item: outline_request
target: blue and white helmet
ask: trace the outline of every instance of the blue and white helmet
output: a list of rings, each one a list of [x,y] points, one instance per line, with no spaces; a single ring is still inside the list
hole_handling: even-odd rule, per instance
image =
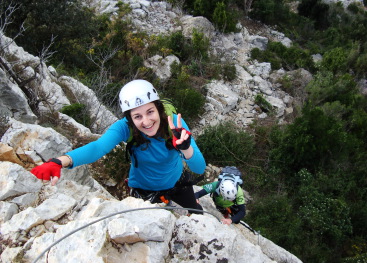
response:
[[[123,86],[119,94],[119,103],[123,113],[124,112],[130,110],[157,100],[159,100],[159,96],[156,90],[151,83],[145,80],[134,80],[130,82]]]
[[[219,189],[220,193],[224,200],[232,201],[236,199],[237,191],[237,187],[235,183],[231,180],[223,180],[220,184]]]

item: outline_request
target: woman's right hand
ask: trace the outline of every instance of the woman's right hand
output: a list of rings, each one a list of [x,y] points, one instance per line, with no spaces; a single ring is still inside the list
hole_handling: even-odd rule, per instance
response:
[[[60,160],[55,158],[52,158],[46,162],[41,165],[34,167],[30,172],[36,176],[37,178],[42,180],[47,181],[51,180],[51,185],[55,185],[59,179],[60,177],[61,172],[62,164]]]

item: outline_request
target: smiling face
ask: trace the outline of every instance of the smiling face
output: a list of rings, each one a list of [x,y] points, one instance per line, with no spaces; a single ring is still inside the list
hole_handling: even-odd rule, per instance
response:
[[[138,107],[131,110],[130,114],[134,124],[137,128],[137,129],[145,134],[150,137],[155,136],[160,126],[160,118],[158,110],[153,102],[146,104]]]

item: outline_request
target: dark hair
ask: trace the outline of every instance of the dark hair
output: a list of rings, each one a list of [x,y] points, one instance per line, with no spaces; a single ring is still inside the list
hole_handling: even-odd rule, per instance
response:
[[[157,132],[155,136],[151,137],[155,139],[163,138],[166,142],[166,146],[168,149],[172,149],[172,145],[171,140],[168,139],[171,137],[169,130],[168,117],[165,111],[163,103],[159,100],[155,100],[157,101],[153,101],[153,102],[156,107],[157,108],[160,119],[160,125]],[[133,141],[136,142],[136,145],[140,145],[144,144],[149,145],[150,141],[143,136],[141,132],[135,125],[131,117],[131,110],[129,110],[124,112],[124,117],[126,117],[128,121],[128,125],[132,128],[133,134]]]

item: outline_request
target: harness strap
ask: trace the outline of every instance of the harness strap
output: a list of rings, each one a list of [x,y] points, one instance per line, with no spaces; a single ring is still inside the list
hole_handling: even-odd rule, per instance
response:
[[[167,204],[169,203],[171,199],[171,195],[175,195],[174,194],[178,189],[193,185],[204,179],[204,175],[202,175],[194,179],[191,173],[187,171],[184,171],[181,176],[179,180],[178,180],[173,188],[165,190],[158,191],[146,190],[138,188],[131,188],[130,192],[130,196],[137,198],[143,199],[145,201],[149,200],[152,203],[158,203],[162,202]],[[127,183],[128,179],[126,182]]]

